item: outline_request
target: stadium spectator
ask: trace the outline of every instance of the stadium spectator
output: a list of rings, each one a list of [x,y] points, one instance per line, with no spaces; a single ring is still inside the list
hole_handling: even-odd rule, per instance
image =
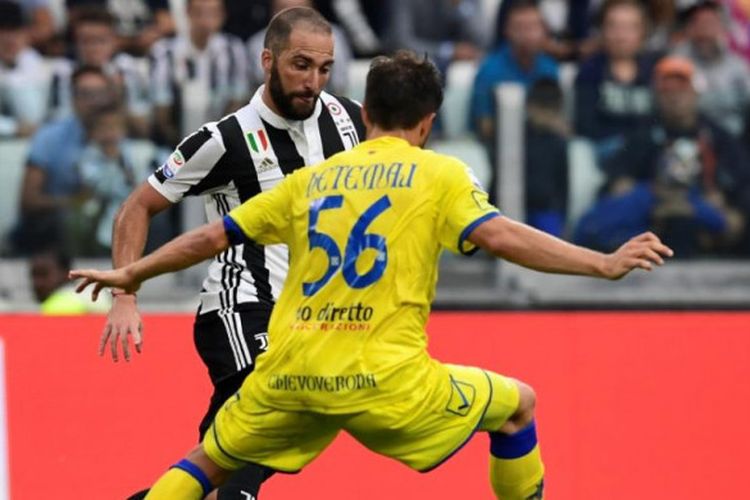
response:
[[[215,119],[239,108],[245,101],[248,95],[246,51],[241,39],[220,32],[225,16],[224,0],[187,0],[189,30],[187,34],[161,40],[154,45],[152,52],[151,95],[154,106],[157,138],[161,143],[171,146],[177,143],[181,137],[197,129],[204,123]]]
[[[464,60],[478,60],[482,54],[482,48],[489,44],[487,38],[477,27],[481,25],[482,10],[479,0],[398,0],[391,4],[385,38],[386,44],[392,49],[408,49],[420,53],[426,53],[433,59],[444,74],[451,61]]]
[[[45,104],[49,83],[49,78],[43,59],[29,44],[29,31],[24,21],[21,7],[13,2],[0,1],[0,138],[29,136],[44,119],[47,112]]]
[[[112,14],[114,20],[113,24],[118,40],[118,49],[139,56],[146,55],[151,46],[159,39],[175,33],[175,23],[172,17],[168,0],[65,0],[68,10],[68,18],[71,25],[78,24],[80,14],[96,6],[102,10],[106,10]]]
[[[744,121],[750,102],[750,68],[745,60],[731,52],[728,45],[728,36],[721,4],[714,1],[702,1],[689,9],[685,15],[685,41],[674,49],[674,53],[692,60],[702,84],[700,95],[700,106],[703,113],[735,136],[742,134],[744,130]]]
[[[91,196],[92,214],[91,254],[107,256],[111,253],[112,229],[117,210],[136,186],[147,179],[150,174],[167,159],[169,151],[148,148],[146,156],[137,154],[137,145],[127,137],[127,126],[126,115],[119,104],[114,103],[97,110],[87,126],[88,142],[79,163],[79,170],[83,186]],[[149,238],[149,248],[166,242],[175,231],[170,227],[168,218],[159,213],[151,224]]]
[[[581,64],[575,83],[575,126],[577,134],[595,140],[600,159],[605,159],[615,153],[622,145],[626,133],[648,121],[652,110],[652,102],[650,84],[653,68],[658,56],[643,49],[647,18],[643,8],[636,0],[611,0],[604,5],[601,15],[601,28],[602,50]]]
[[[545,40],[544,51],[559,60],[577,59],[582,55],[588,55],[597,44],[594,38],[587,38],[590,19],[589,14],[589,2],[585,0],[574,0],[570,1],[558,0],[536,0],[550,36]],[[495,46],[506,42],[503,28],[505,24],[509,10],[516,0],[501,1],[495,20]]]
[[[70,113],[70,76],[76,67],[89,66],[101,68],[111,79],[118,93],[123,95],[127,111],[129,131],[136,136],[145,137],[149,135],[151,107],[148,96],[148,79],[144,68],[140,66],[137,59],[118,50],[118,42],[115,27],[115,18],[105,9],[95,6],[77,9],[78,14],[72,28],[75,45],[75,61],[54,61],[52,88],[52,100],[55,116],[64,116]]]
[[[535,2],[528,0],[519,0],[514,2],[508,12],[504,29],[506,42],[491,52],[482,60],[474,81],[470,109],[470,125],[484,142],[493,143],[495,109],[494,90],[497,85],[509,82],[522,84],[527,88],[537,80],[543,78],[558,79],[558,65],[552,58],[543,54],[542,50],[546,37],[544,24]]]
[[[103,302],[92,301],[90,297],[75,293],[75,284],[68,279],[68,274],[71,268],[71,260],[69,256],[58,249],[47,248],[36,252],[29,260],[29,270],[34,297],[40,305],[39,311],[45,315],[78,315],[90,313],[106,313],[110,300],[105,296]]]
[[[69,233],[68,228],[75,225],[75,212],[89,199],[81,185],[77,166],[86,143],[85,127],[97,110],[115,100],[112,82],[99,68],[84,65],[75,71],[72,78],[74,115],[45,124],[33,136],[23,180],[20,203],[21,217],[14,235],[15,250],[22,254],[54,244],[67,249],[74,249],[76,242],[73,234]]]
[[[16,4],[20,5],[23,10],[24,18],[28,26],[29,35],[32,45],[39,48],[44,48],[47,43],[52,39],[55,33],[55,29],[53,17],[49,4],[49,0],[11,0]]]
[[[383,39],[391,16],[391,10],[396,0],[363,1],[359,0],[315,0],[315,6],[326,18],[335,20],[343,27],[349,38],[356,57],[370,57],[383,51],[384,47]]]
[[[525,199],[527,224],[559,237],[562,236],[565,226],[567,202],[568,167],[568,138],[571,132],[563,111],[563,94],[556,80],[548,79],[540,79],[531,86],[527,95],[526,106],[525,151]]]
[[[652,125],[635,130],[623,149],[604,166],[610,178],[607,194],[582,218],[576,231],[576,241],[600,248],[611,248],[645,228],[652,228],[664,237],[665,243],[673,245],[678,257],[735,252],[745,230],[745,221],[750,211],[750,170],[744,150],[735,138],[700,113],[698,106],[699,97],[694,86],[695,69],[690,61],[671,55],[658,63],[654,76],[654,89],[657,115]]]
[[[342,95],[346,94],[348,83],[348,68],[352,58],[352,52],[345,34],[338,26],[332,24],[335,50],[335,63],[332,68],[327,90],[332,93]],[[250,71],[250,87],[254,90],[264,83],[265,76],[261,60],[261,56],[264,46],[264,40],[266,32],[265,28],[250,38],[248,42],[249,67]],[[285,9],[295,7],[313,7],[313,2],[309,0],[271,0],[272,16]]]

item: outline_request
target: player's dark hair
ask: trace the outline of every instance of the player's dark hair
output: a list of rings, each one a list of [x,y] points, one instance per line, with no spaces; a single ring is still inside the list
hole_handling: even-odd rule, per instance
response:
[[[364,106],[371,122],[385,130],[410,129],[416,126],[419,121],[440,108],[443,98],[442,79],[439,70],[426,56],[420,57],[409,51],[399,51],[391,56],[379,56],[372,61],[366,81],[366,89]]]
[[[96,75],[100,77],[104,80],[111,84],[110,78],[104,73],[102,69],[96,66],[92,65],[82,65],[75,69],[71,77],[71,81],[73,88],[75,88],[80,79],[88,75]]]
[[[3,0],[0,3],[0,30],[8,31],[21,29],[25,25],[22,8],[19,3]]]
[[[95,5],[85,5],[75,10],[74,28],[82,24],[95,24],[104,25],[114,30],[116,26],[116,19],[113,14],[103,7]]]
[[[272,18],[267,28],[264,40],[264,47],[270,50],[275,55],[279,54],[287,46],[291,32],[299,24],[304,23],[306,28],[316,31],[328,34],[332,34],[332,29],[330,24],[319,12],[314,9],[306,7],[293,7],[281,11]]]

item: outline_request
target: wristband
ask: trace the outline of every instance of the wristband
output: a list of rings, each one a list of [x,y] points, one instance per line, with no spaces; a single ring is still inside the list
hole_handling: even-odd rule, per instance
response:
[[[129,293],[123,290],[119,290],[111,289],[110,293],[112,297],[116,297],[124,295],[130,295],[134,297],[136,297],[136,293]]]

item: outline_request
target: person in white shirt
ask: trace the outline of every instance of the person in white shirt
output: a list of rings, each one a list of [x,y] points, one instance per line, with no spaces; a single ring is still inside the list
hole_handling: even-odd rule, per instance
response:
[[[49,78],[43,59],[29,44],[29,30],[24,21],[22,8],[14,2],[0,1],[0,138],[17,137],[25,137],[31,135],[46,117],[47,111],[47,93]]]

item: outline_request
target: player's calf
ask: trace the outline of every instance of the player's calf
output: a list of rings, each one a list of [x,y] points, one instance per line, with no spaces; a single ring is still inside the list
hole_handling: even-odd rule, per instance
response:
[[[490,470],[490,477],[493,490],[498,498],[504,500],[537,500],[543,498],[543,485],[544,469],[537,440],[534,416],[536,397],[532,388],[521,382],[517,382],[519,389],[519,408],[498,431],[490,432],[491,459]]]
[[[222,469],[212,462],[204,452],[201,446],[198,446],[184,459],[174,465],[155,483],[146,496],[146,500],[172,500],[176,499],[187,500],[202,500],[211,493],[215,486],[225,481],[229,472]]]

